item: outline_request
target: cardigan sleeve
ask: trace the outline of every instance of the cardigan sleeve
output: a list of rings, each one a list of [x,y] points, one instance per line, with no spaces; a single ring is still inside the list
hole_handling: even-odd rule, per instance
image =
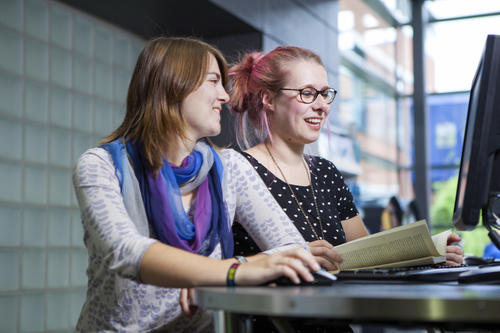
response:
[[[301,247],[308,249],[307,244],[296,228],[268,190],[264,183],[252,166],[242,155],[231,149],[225,149],[221,154],[224,163],[228,200],[233,203],[233,207],[236,219],[247,231],[261,249],[265,250],[265,253],[272,253],[295,247]]]
[[[140,231],[137,226],[148,221],[132,221],[126,210],[113,163],[109,155],[103,148],[93,148],[84,153],[79,159],[74,169],[73,176],[73,182],[76,195],[80,208],[84,234],[84,241],[88,249],[90,261],[94,264],[96,269],[108,269],[123,277],[139,280],[139,271],[140,263],[145,252],[156,241],[148,236],[144,230],[148,230],[147,226]]]

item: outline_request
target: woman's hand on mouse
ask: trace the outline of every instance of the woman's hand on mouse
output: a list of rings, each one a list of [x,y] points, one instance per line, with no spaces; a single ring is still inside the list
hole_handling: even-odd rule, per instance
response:
[[[303,248],[294,248],[292,249],[267,255],[260,254],[252,257],[247,258],[248,262],[240,264],[235,272],[234,281],[236,285],[259,285],[276,279],[282,276],[289,278],[293,283],[298,284],[303,280],[310,282],[315,279],[310,271],[317,271],[321,269],[320,265],[312,254]],[[195,314],[197,308],[193,303],[193,298],[194,294],[192,288],[185,288],[180,291],[179,301],[183,314],[190,318]]]
[[[275,279],[281,276],[285,276],[292,280],[296,284],[300,283],[301,279],[309,282],[315,279],[309,270],[316,271],[321,268],[315,257],[303,248],[295,248],[288,250],[268,255],[260,256],[256,259],[249,258],[249,262],[241,264],[235,273],[235,281],[236,285],[259,285]]]

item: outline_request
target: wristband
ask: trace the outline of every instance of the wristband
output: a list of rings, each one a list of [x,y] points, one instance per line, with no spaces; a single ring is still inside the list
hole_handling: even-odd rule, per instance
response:
[[[236,255],[238,256],[234,256],[235,260],[236,259],[241,263],[246,263],[249,261],[245,258],[247,257]]]
[[[236,270],[241,264],[241,262],[235,262],[237,263],[233,263],[230,267],[227,274],[227,286],[232,287],[236,286],[235,281],[235,274]]]

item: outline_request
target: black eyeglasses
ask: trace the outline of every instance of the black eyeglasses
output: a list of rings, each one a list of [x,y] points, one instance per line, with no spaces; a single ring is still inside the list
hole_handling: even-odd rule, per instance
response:
[[[313,103],[316,99],[319,94],[326,100],[327,104],[331,104],[336,97],[337,91],[332,88],[328,88],[321,91],[311,87],[301,88],[303,89],[282,88],[278,90],[299,91],[300,100],[304,103],[309,104]]]

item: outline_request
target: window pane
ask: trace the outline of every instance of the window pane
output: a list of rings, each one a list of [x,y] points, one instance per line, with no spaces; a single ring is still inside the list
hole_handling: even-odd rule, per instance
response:
[[[373,83],[367,78],[361,76],[347,68],[343,67],[341,71],[340,80],[342,87],[342,95],[338,102],[338,111],[333,113],[329,121],[332,128],[340,127],[348,135],[353,135],[355,155],[359,170],[357,179],[360,190],[361,201],[367,200],[385,198],[398,194],[399,189],[398,178],[399,152],[397,140],[398,123],[395,98]],[[340,144],[341,147],[346,147],[346,144]],[[334,144],[339,145],[338,139]]]
[[[340,32],[339,37],[339,48],[343,55],[349,57],[350,61],[362,63],[366,70],[378,76],[391,85],[395,85],[396,75],[395,50],[398,37],[397,29],[392,26],[387,22],[376,12],[363,1],[357,0],[339,2],[338,27]]]
[[[441,168],[439,169],[431,169],[430,175],[432,187],[432,193],[430,211],[433,233],[443,231],[452,227],[453,225],[452,221],[457,183],[458,168]]]
[[[396,50],[396,58],[397,68],[396,73],[397,77],[396,88],[400,94],[406,95],[413,94],[413,82],[414,84],[413,75],[413,29],[409,26],[403,26],[398,29],[398,38]]]
[[[404,169],[399,171],[398,175],[399,183],[399,193],[398,198],[403,202],[408,202],[414,198],[415,198],[413,183],[414,175],[412,171],[410,170]]]
[[[461,94],[448,94],[429,96],[428,101],[429,127],[429,134],[430,162],[431,166],[453,166],[458,167],[460,163],[464,132],[467,113],[469,94],[465,93]]]
[[[500,11],[500,2],[489,0],[473,0],[475,1],[467,0],[434,0],[430,1],[426,1],[425,6],[432,16],[432,17],[437,19],[450,18],[460,16],[465,16],[483,14]]]
[[[427,86],[426,88],[429,93],[436,92],[445,92],[469,90],[477,67],[479,63],[481,54],[488,34],[500,34],[500,14],[495,16],[453,21],[448,21],[431,24],[427,27],[426,40],[427,74]]]
[[[398,115],[398,129],[397,131],[398,135],[399,157],[399,162],[401,167],[406,168],[411,168],[413,165],[413,132],[414,128],[413,109],[412,111],[413,103],[413,98],[403,98],[399,100]]]

